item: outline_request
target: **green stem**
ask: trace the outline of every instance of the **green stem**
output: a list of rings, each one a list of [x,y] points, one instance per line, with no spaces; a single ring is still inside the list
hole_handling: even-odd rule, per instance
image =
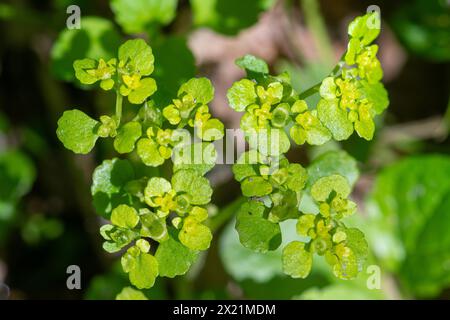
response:
[[[213,233],[214,232],[216,231],[232,218],[236,213],[241,204],[245,202],[247,198],[241,197],[239,197],[220,211],[217,215],[213,216],[210,220],[209,218],[208,225]]]
[[[115,109],[117,121],[117,125],[119,125],[121,121],[122,113],[122,105],[123,99],[122,95],[118,92],[116,92],[116,105]]]
[[[303,100],[304,99],[319,92],[320,88],[322,82],[320,82],[302,92],[299,96],[299,99]],[[347,51],[345,51],[341,57],[339,61],[328,76],[329,77],[336,77],[341,72],[343,65],[344,58]]]
[[[301,0],[302,9],[304,13],[305,19],[306,24],[309,30],[312,34],[315,41],[315,44],[320,56],[323,63],[330,66],[334,63],[334,58],[333,49],[326,28],[326,26],[321,15],[318,0]]]
[[[299,99],[301,100],[305,99],[310,96],[315,94],[318,93],[322,82],[321,82],[319,83],[318,83],[304,91],[299,95]]]

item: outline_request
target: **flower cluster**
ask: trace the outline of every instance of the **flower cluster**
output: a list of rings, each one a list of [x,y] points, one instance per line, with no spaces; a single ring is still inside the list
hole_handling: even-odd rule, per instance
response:
[[[356,204],[348,199],[351,189],[348,180],[340,174],[331,174],[314,181],[300,164],[289,163],[285,155],[290,149],[290,138],[297,144],[321,145],[332,139],[338,141],[348,139],[355,130],[361,138],[372,140],[375,128],[373,117],[381,113],[388,105],[387,93],[380,81],[383,75],[380,63],[376,57],[378,47],[372,43],[380,32],[380,16],[375,12],[357,18],[350,24],[348,32],[350,39],[346,53],[331,74],[320,83],[300,94],[292,88],[289,77],[285,74],[271,76],[264,61],[252,56],[245,56],[235,63],[247,71],[247,77],[234,83],[227,94],[230,107],[239,112],[244,112],[241,121],[241,127],[251,149],[242,155],[233,167],[235,178],[241,185],[242,194],[250,199],[239,210],[236,225],[242,244],[251,249],[262,252],[276,249],[281,243],[279,222],[289,219],[296,219],[298,235],[304,240],[289,243],[283,250],[283,270],[292,277],[306,277],[310,271],[314,253],[325,256],[337,277],[345,279],[355,278],[361,269],[367,253],[367,244],[362,233],[357,229],[345,227],[341,220],[355,212]],[[306,212],[301,203],[305,197],[311,199],[318,212]],[[305,99],[310,95],[320,93],[320,99],[316,106],[309,105]]]
[[[94,172],[91,191],[94,199],[94,205],[99,214],[112,221],[99,229],[104,241],[103,248],[108,252],[118,252],[127,249],[122,256],[121,263],[132,284],[140,289],[152,287],[157,276],[172,277],[185,274],[197,258],[199,251],[208,249],[213,235],[204,222],[208,217],[207,205],[211,202],[212,190],[208,180],[203,176],[214,167],[216,154],[212,141],[223,138],[224,127],[220,120],[212,118],[207,104],[214,98],[214,90],[210,81],[205,78],[194,78],[181,85],[177,95],[168,106],[158,106],[149,98],[157,89],[155,80],[149,77],[153,71],[154,58],[150,47],[141,39],[126,41],[118,50],[118,59],[104,60],[81,59],[74,62],[75,74],[82,84],[90,85],[100,81],[100,87],[105,90],[114,89],[117,96],[115,115],[102,115],[98,122],[79,110],[66,111],[58,122],[57,135],[65,147],[77,153],[87,153],[92,150],[98,138],[114,138],[113,146],[119,154],[129,154],[135,151],[136,157],[120,160],[116,158],[104,161]],[[122,119],[122,105],[125,96],[131,104],[142,104],[134,118],[128,121]],[[171,169],[171,178],[163,177],[152,168],[165,165],[172,158],[173,165]],[[192,143],[191,128],[202,142]],[[197,157],[198,152],[205,158]]]

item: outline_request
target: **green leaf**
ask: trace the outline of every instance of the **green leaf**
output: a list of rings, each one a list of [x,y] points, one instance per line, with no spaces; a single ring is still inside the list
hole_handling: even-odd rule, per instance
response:
[[[241,182],[241,186],[242,194],[247,197],[251,197],[254,196],[259,197],[270,194],[272,191],[272,185],[266,180],[262,177],[257,176],[253,176],[251,177],[246,178]]]
[[[206,104],[210,102],[214,97],[214,88],[212,85],[210,80],[204,77],[200,78],[193,78],[188,81],[181,86],[178,92],[178,95],[182,95],[184,93],[191,95],[197,103]]]
[[[148,300],[148,299],[142,292],[131,287],[124,287],[121,292],[116,296],[116,300]]]
[[[114,141],[114,147],[118,153],[128,153],[133,151],[136,142],[142,134],[141,123],[134,121],[132,121],[125,124],[118,129],[117,135]]]
[[[111,225],[107,224],[108,225],[103,225],[100,229],[100,233],[105,240],[108,240],[103,243],[103,249],[108,252],[111,253],[117,252],[127,245],[132,241],[135,240],[138,235],[137,233],[130,229]]]
[[[289,150],[290,146],[290,142],[288,137],[284,130],[273,128],[269,129],[262,129],[257,131],[253,130],[247,133],[247,138],[251,149],[257,149],[262,155],[269,156],[278,156],[285,153]]]
[[[172,185],[174,190],[179,193],[186,193],[189,197],[190,203],[194,205],[203,205],[209,203],[211,199],[212,191],[208,179],[205,178],[199,175],[196,171],[190,169],[188,170],[180,170],[175,173],[172,178]]]
[[[243,29],[253,25],[257,22],[258,18],[263,11],[269,9],[273,4],[275,0],[256,0],[250,1],[228,0],[190,0],[191,5],[193,12],[194,24],[198,26],[208,26],[221,33],[229,35],[234,35]]]
[[[220,120],[216,119],[209,119],[203,126],[200,130],[197,130],[198,137],[205,141],[213,141],[218,140],[223,138],[224,134],[224,126],[222,122]]]
[[[185,170],[190,169],[195,171],[199,175],[204,175],[213,168],[216,162],[217,156],[217,152],[213,143],[206,143],[195,143],[178,147],[173,150],[173,162],[174,164],[173,171],[176,172],[180,170]]]
[[[140,87],[131,91],[128,96],[128,99],[130,103],[135,104],[141,104],[150,96],[154,93],[156,92],[157,88],[156,81],[152,78],[145,78],[141,80],[140,81]]]
[[[97,64],[95,60],[87,58],[79,60],[75,60],[73,64],[73,67],[75,71],[75,77],[83,84],[92,84],[99,80],[98,79],[97,77],[86,72],[87,69],[92,69],[96,68]]]
[[[288,170],[289,174],[288,178],[286,182],[286,186],[290,189],[294,191],[299,192],[304,188],[307,180],[307,173],[306,169],[301,166],[300,164],[295,163],[289,165]]]
[[[269,69],[267,63],[263,60],[252,55],[248,54],[236,60],[235,62],[237,66],[250,72],[257,73],[267,74],[269,73]]]
[[[58,121],[58,127],[56,132],[59,139],[64,145],[68,149],[76,153],[85,154],[89,153],[95,145],[98,136],[95,131],[98,122],[79,110],[75,109],[73,110],[65,111],[62,116]]]
[[[392,17],[390,20],[390,25],[401,42],[406,47],[408,51],[432,61],[441,62],[446,62],[450,61],[450,44],[447,40],[450,36],[450,31],[446,23],[438,23],[442,17],[448,17],[448,4],[444,1],[433,1],[415,0],[399,5],[392,13]]]
[[[336,98],[336,88],[337,88],[333,77],[326,77],[322,82],[320,86],[320,96],[327,100]]]
[[[154,68],[154,58],[151,47],[147,45],[145,41],[141,39],[135,39],[127,41],[119,47],[118,54],[119,60],[124,62],[130,68],[133,73],[137,73],[141,76],[145,76],[149,75],[153,72]]]
[[[265,207],[262,203],[254,201],[248,201],[239,208],[236,219],[236,229],[239,235],[240,242],[245,247],[258,252],[265,252],[277,249],[281,243],[281,231],[278,223],[274,223],[267,220],[264,216]]]
[[[380,114],[388,107],[389,103],[388,93],[381,82],[376,82],[378,83],[371,84],[364,80],[360,81],[361,85],[362,83],[362,87],[360,90],[363,94],[364,97],[368,99],[369,103],[371,103],[374,110],[376,114]]]
[[[137,213],[137,212],[134,208],[124,204],[117,206],[112,212],[111,217],[111,222],[115,225],[120,227],[132,229],[133,228],[138,224],[139,220]]]
[[[93,197],[94,206],[98,214],[108,218],[112,209],[123,203],[129,203],[129,197],[125,194],[124,187],[127,183],[135,178],[135,174],[131,163],[127,160],[122,160],[115,158],[111,160],[105,160],[95,170],[93,174],[93,180],[91,188],[91,193]]]
[[[343,198],[345,198],[351,193],[351,189],[347,180],[345,177],[338,175],[332,175],[330,176],[322,177],[315,182],[312,186],[311,190],[311,194],[314,200],[322,202],[327,200],[332,192],[335,192]]]
[[[137,153],[145,165],[155,167],[159,166],[164,163],[165,159],[161,156],[158,150],[158,144],[152,140],[147,138],[143,138],[138,141],[136,146],[137,150]]]
[[[307,183],[309,188],[320,178],[336,174],[342,176],[346,178],[351,187],[353,187],[357,180],[359,176],[359,172],[356,161],[348,154],[342,150],[337,151],[329,151],[321,155],[314,159],[307,169],[308,173],[308,181]]]
[[[355,228],[345,229],[346,238],[345,243],[345,248],[351,249],[340,257],[333,266],[333,272],[337,278],[348,280],[356,278],[359,272],[361,272],[368,253],[368,246],[363,233],[359,230]]]
[[[248,105],[255,103],[257,97],[255,89],[255,83],[250,80],[246,79],[241,80],[233,83],[232,87],[228,90],[227,95],[228,101],[231,108],[238,112],[241,112],[245,110]]]
[[[152,75],[155,79],[158,85],[158,90],[152,97],[158,106],[168,106],[172,101],[173,95],[179,88],[183,84],[196,75],[196,69],[195,60],[193,55],[187,44],[187,40],[185,37],[172,35],[157,41],[152,41],[152,46],[154,50],[155,60],[155,69]],[[172,53],[177,52],[177,58],[173,59]]]
[[[353,125],[349,119],[346,111],[339,107],[336,99],[330,100],[321,99],[317,106],[318,117],[321,122],[329,129],[332,134],[334,139],[338,141],[345,140],[353,133]]]
[[[179,239],[182,244],[190,249],[203,251],[209,248],[212,237],[212,233],[208,227],[198,222],[194,217],[188,217],[184,219],[183,224],[178,236]]]
[[[163,178],[159,177],[152,177],[148,182],[148,183],[145,189],[145,197],[147,202],[147,198],[149,198],[157,196],[161,196],[171,191],[172,187],[170,183],[170,182]]]
[[[171,227],[169,230],[169,238],[166,240],[161,242],[158,247],[155,256],[158,261],[160,272],[159,276],[172,278],[179,275],[184,275],[189,269],[191,265],[195,262],[198,257],[198,252],[192,250],[183,245],[178,239],[177,231]]]
[[[355,122],[355,129],[359,136],[369,141],[372,140],[374,134],[375,128],[375,124],[370,114],[370,110],[365,109],[364,107],[360,107],[359,115],[359,119]]]
[[[435,297],[450,284],[450,275],[442,264],[450,260],[450,237],[447,231],[450,224],[450,158],[442,155],[425,155],[408,158],[388,167],[381,171],[376,180],[372,191],[367,202],[369,217],[367,224],[367,231],[370,247],[380,260],[383,266],[392,272],[398,272],[401,283],[405,291],[418,297]]]
[[[177,5],[177,0],[136,0],[132,1],[120,0],[111,0],[111,8],[115,15],[115,19],[121,26],[126,33],[144,33],[149,31],[154,23],[165,25],[171,22],[175,16]]]
[[[140,231],[140,235],[144,237],[149,237],[159,242],[166,241],[168,237],[167,227],[165,219],[158,217],[154,212],[147,212],[149,213],[141,214],[139,218],[142,224],[142,227]],[[147,191],[147,197],[151,197]]]
[[[370,44],[378,35],[380,31],[380,18],[378,12],[373,12],[356,18],[350,23],[348,29],[348,33],[352,38],[356,38],[361,39],[361,42],[365,45]]]
[[[124,267],[124,270],[129,273],[130,282],[139,289],[151,288],[154,284],[155,280],[158,275],[158,262],[155,257],[149,254],[140,252],[135,256],[131,255],[128,251],[122,258],[122,266],[124,266],[124,259],[130,259],[129,265],[129,269]]]
[[[106,19],[98,17],[83,17],[81,20],[82,29],[70,29],[64,28],[54,43],[51,53],[51,65],[52,73],[59,79],[67,81],[74,81],[73,64],[75,60],[87,58],[98,60],[101,58],[108,60],[115,57],[117,49],[120,43],[121,38],[113,23]]]
[[[294,278],[306,278],[310,273],[312,265],[312,254],[305,249],[305,243],[298,241],[294,241],[290,243],[283,249],[282,256],[283,271],[287,274]]]
[[[234,174],[234,176],[237,181],[241,181],[245,178],[259,175],[259,170],[257,165],[261,162],[261,156],[258,151],[253,149],[253,150],[248,151],[241,154],[236,163],[232,166],[232,170]]]

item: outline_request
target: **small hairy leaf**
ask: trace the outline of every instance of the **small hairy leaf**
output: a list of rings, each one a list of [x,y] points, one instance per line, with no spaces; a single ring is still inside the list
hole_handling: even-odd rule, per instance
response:
[[[188,81],[181,86],[178,92],[178,96],[184,93],[191,95],[195,99],[196,103],[206,104],[210,102],[214,97],[214,88],[211,83],[210,79],[204,78],[193,78]]]
[[[178,237],[181,243],[190,249],[195,250],[205,250],[209,248],[212,237],[212,233],[208,227],[198,222],[194,217],[188,217],[184,219],[183,225],[179,233]]]
[[[264,204],[254,201],[248,201],[239,208],[236,219],[236,229],[239,235],[240,242],[245,247],[258,252],[265,252],[277,249],[281,243],[281,232],[279,224],[268,221],[263,215],[265,210]]]
[[[111,217],[111,221],[114,225],[125,228],[129,228],[129,229],[133,228],[138,224],[139,220],[137,213],[137,212],[134,208],[127,205],[122,204],[115,208],[112,212]]]
[[[236,60],[236,65],[237,65],[243,69],[255,73],[260,73],[265,74],[269,73],[269,69],[267,63],[263,60],[256,57],[248,54]]]
[[[134,73],[137,73],[142,76],[150,75],[154,69],[154,57],[151,49],[143,39],[134,39],[127,41],[119,47],[118,56],[119,60],[129,65]]]
[[[198,252],[192,250],[180,243],[177,232],[174,228],[169,228],[169,235],[168,239],[160,243],[155,254],[155,257],[158,261],[160,272],[159,276],[172,278],[176,276],[185,274],[198,257]]]
[[[142,292],[131,287],[124,287],[121,292],[116,296],[116,300],[148,300],[148,299]]]
[[[117,135],[114,141],[114,146],[117,152],[122,153],[128,153],[133,151],[136,142],[142,134],[141,123],[134,121],[132,121],[125,124],[118,129]]]
[[[180,170],[175,173],[172,178],[172,182],[173,188],[176,192],[181,193],[186,193],[189,197],[190,203],[196,205],[203,205],[209,203],[211,199],[212,191],[208,179],[205,178],[199,175],[196,171],[190,169],[188,170]]]
[[[312,254],[305,250],[305,243],[298,241],[293,241],[287,245],[283,250],[282,255],[282,259],[283,271],[287,274],[294,278],[306,278],[309,274],[311,270],[312,264]]]
[[[64,145],[68,149],[76,153],[85,154],[89,153],[94,146],[99,136],[94,132],[98,123],[98,122],[79,110],[75,109],[73,110],[65,111],[62,116],[58,121],[58,127],[56,132],[59,139]]]

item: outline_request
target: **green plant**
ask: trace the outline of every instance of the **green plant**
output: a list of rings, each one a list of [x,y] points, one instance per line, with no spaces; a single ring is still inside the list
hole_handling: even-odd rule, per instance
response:
[[[150,77],[154,68],[154,58],[151,48],[139,38],[120,45],[117,58],[76,60],[73,64],[76,78],[84,85],[99,83],[102,89],[116,93],[115,115],[102,115],[97,121],[79,110],[66,111],[58,122],[57,135],[67,149],[83,154],[90,152],[99,138],[113,138],[114,149],[120,154],[136,153],[137,157],[129,156],[130,160],[115,158],[105,161],[94,171],[91,191],[97,212],[112,222],[100,228],[106,252],[117,252],[127,247],[121,259],[123,270],[128,273],[131,283],[140,289],[152,287],[157,276],[172,277],[186,273],[201,251],[208,249],[213,235],[205,222],[208,217],[207,206],[211,199],[212,189],[204,175],[215,166],[216,152],[212,142],[223,137],[224,125],[209,113],[208,103],[213,99],[214,89],[207,78],[193,78],[181,85],[176,98],[164,107],[150,97],[157,91],[156,81]],[[240,182],[243,195],[249,198],[238,210],[236,226],[242,245],[258,252],[275,251],[281,244],[280,222],[296,218],[299,240],[288,243],[282,251],[283,271],[295,278],[305,278],[310,272],[314,252],[325,256],[335,275],[343,279],[353,279],[361,269],[367,254],[367,243],[362,232],[355,228],[347,228],[341,220],[355,212],[356,204],[348,199],[354,181],[345,175],[343,168],[328,170],[326,160],[319,161],[307,170],[297,163],[290,163],[285,155],[292,145],[284,129],[289,128],[289,135],[296,144],[321,145],[332,139],[338,141],[347,139],[354,131],[366,140],[372,140],[375,127],[373,118],[388,106],[387,94],[381,82],[382,70],[376,55],[378,47],[370,44],[379,34],[379,16],[375,13],[356,18],[350,25],[348,49],[330,75],[320,83],[299,94],[293,90],[287,73],[272,77],[266,62],[249,55],[237,60],[237,65],[245,69],[248,77],[233,84],[227,94],[230,106],[236,111],[244,112],[240,125],[251,149],[242,154],[233,168],[235,178]],[[130,119],[122,119],[124,97],[133,105],[142,105]],[[318,92],[322,98],[314,109],[309,106],[305,99]],[[173,165],[169,170],[158,171],[150,168],[166,167],[170,157]],[[192,142],[191,132],[184,128],[190,128],[201,142]],[[134,291],[126,289],[122,295],[134,295]]]
[[[347,198],[351,192],[351,182],[339,173],[325,175],[308,175],[307,170],[299,164],[289,162],[285,156],[291,145],[285,129],[290,127],[289,135],[296,144],[321,145],[332,139],[338,141],[347,140],[354,131],[362,138],[369,140],[373,138],[375,127],[373,119],[388,106],[388,94],[380,81],[383,74],[380,63],[376,57],[378,46],[372,43],[380,32],[380,18],[378,13],[370,13],[355,19],[349,26],[348,31],[350,38],[346,52],[331,73],[323,81],[301,93],[295,92],[286,73],[272,77],[265,62],[248,55],[236,61],[237,65],[247,71],[247,78],[234,83],[227,95],[230,105],[235,111],[242,112],[241,126],[251,150],[242,154],[233,168],[235,179],[240,182],[243,195],[249,198],[241,207],[237,215],[236,227],[241,242],[245,247],[262,253],[277,249],[281,243],[280,222],[296,218],[299,240],[291,242],[284,247],[282,255],[283,271],[294,278],[306,278],[310,272],[314,253],[325,257],[336,277],[344,279],[353,279],[362,268],[367,255],[367,243],[362,232],[355,228],[347,228],[342,220],[356,211],[356,204]],[[309,106],[305,99],[318,92],[320,99],[315,108]]]
[[[100,233],[105,240],[103,247],[108,252],[116,252],[128,247],[121,260],[123,270],[128,273],[131,283],[140,289],[152,287],[157,276],[172,277],[186,273],[192,263],[196,260],[199,251],[205,250],[209,247],[212,236],[210,229],[203,223],[208,217],[207,204],[211,201],[212,189],[204,176],[215,164],[216,152],[211,142],[223,137],[223,125],[219,120],[211,118],[207,104],[213,99],[214,89],[207,78],[192,78],[181,86],[173,103],[162,108],[149,99],[157,90],[156,81],[150,77],[153,71],[154,57],[151,49],[142,39],[128,40],[119,48],[117,58],[106,60],[83,59],[73,62],[76,78],[84,85],[99,83],[101,88],[106,91],[113,90],[116,95],[115,115],[101,115],[98,121],[77,109],[64,112],[58,122],[57,135],[66,148],[76,153],[86,154],[92,150],[98,138],[113,138],[114,149],[120,154],[128,154],[136,151],[139,161],[115,158],[105,161],[94,171],[91,191],[97,212],[112,222],[100,227]],[[129,101],[131,110],[133,104],[142,105],[131,119],[122,119],[124,97]],[[163,166],[171,156],[173,162],[170,181],[156,171],[147,169]],[[200,142],[192,142],[191,133],[184,128],[193,128]],[[192,159],[192,155],[202,157]]]

